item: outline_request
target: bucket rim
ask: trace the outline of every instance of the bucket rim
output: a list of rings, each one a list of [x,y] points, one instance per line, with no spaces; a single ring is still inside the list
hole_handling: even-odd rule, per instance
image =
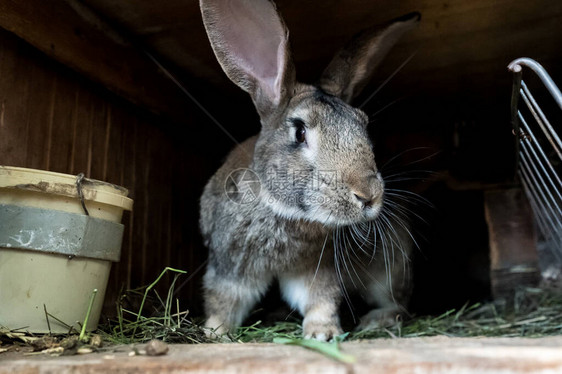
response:
[[[24,190],[65,196],[79,199],[78,191],[76,186],[77,176],[73,175],[37,169],[0,165],[0,188]],[[125,188],[114,184],[93,179],[84,178],[81,183],[84,200],[111,205],[126,210],[132,210],[133,204],[133,200],[127,197],[129,191]]]

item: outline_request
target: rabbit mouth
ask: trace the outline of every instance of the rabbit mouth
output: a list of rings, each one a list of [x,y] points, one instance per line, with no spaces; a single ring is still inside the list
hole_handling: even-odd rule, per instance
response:
[[[376,220],[380,214],[382,209],[382,204],[378,203],[366,207],[362,207],[360,211],[355,214],[347,213],[344,217],[339,219],[337,226],[346,226],[356,224],[365,223]]]
[[[381,213],[383,207],[382,200],[366,206],[357,204],[351,201],[342,208],[341,204],[331,207],[326,206],[316,207],[311,210],[312,214],[308,216],[308,220],[318,222],[328,227],[340,227],[370,222],[376,220]]]

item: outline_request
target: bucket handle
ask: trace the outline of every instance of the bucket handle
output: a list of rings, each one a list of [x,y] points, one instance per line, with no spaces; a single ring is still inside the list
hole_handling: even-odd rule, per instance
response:
[[[87,209],[85,204],[84,197],[82,189],[82,182],[84,179],[84,173],[79,173],[77,176],[76,181],[76,185],[78,196],[79,196],[82,207],[85,213],[85,215],[89,216],[89,213]]]

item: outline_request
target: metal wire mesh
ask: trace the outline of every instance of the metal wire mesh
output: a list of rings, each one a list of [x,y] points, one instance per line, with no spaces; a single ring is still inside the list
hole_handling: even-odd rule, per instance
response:
[[[544,249],[552,254],[552,260],[556,262],[559,269],[562,261],[562,142],[556,130],[561,128],[562,123],[551,122],[531,92],[526,82],[522,79],[524,67],[532,71],[544,86],[546,90],[554,100],[554,109],[562,112],[562,94],[545,69],[534,60],[527,58],[520,58],[511,62],[508,67],[514,74],[511,109],[513,132],[517,139],[516,143],[517,161],[517,173],[532,208],[539,235],[539,239]]]

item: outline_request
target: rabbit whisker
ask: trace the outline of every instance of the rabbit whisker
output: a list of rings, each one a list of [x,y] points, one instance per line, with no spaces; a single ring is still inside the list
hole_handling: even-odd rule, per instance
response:
[[[408,220],[404,217],[409,217],[414,216],[423,222],[427,224],[425,220],[413,210],[407,207],[397,203],[387,198],[384,203],[386,208],[388,207],[387,211],[389,210],[393,212],[395,216],[403,221]]]
[[[327,233],[321,250],[319,258],[314,275],[311,282],[309,286],[309,292],[313,285],[319,270],[323,256],[326,245],[328,239],[329,233]]]
[[[427,178],[425,177],[405,177],[403,178],[386,178],[385,180],[387,187],[389,184],[396,183],[404,182],[417,181],[423,181]]]
[[[412,232],[410,225],[407,224],[407,219],[405,218],[412,214],[419,216],[409,209],[402,206],[396,204],[394,211],[390,210],[387,210],[387,214],[393,218],[396,222],[398,226],[402,228],[410,238],[414,246],[418,250],[422,250],[418,242]],[[406,271],[407,267],[409,267],[411,260],[407,253],[403,249],[401,243],[399,243],[401,249],[404,274],[408,274]],[[398,213],[394,212],[397,211]]]
[[[417,223],[422,223],[427,226],[430,225],[428,221],[419,214],[413,209],[401,204],[399,204],[386,198],[385,203],[388,207],[390,211],[391,210],[396,214],[400,215],[402,223],[401,225],[402,227],[407,226],[410,231],[410,235],[419,238],[413,241],[417,249],[421,251],[421,247],[418,243],[419,240],[427,242],[427,238],[418,230],[410,230],[410,227],[415,227],[418,225],[407,225],[404,223],[412,218],[416,219]],[[409,201],[409,199],[399,194],[391,197],[398,200],[402,200]],[[430,208],[435,209],[433,205],[431,205]],[[424,205],[427,205],[424,201]],[[408,219],[404,218],[408,216]],[[415,232],[415,235],[412,233]],[[414,202],[418,203],[417,201]]]
[[[424,204],[429,207],[433,207],[433,204],[428,200],[422,196],[414,192],[413,192],[406,190],[394,188],[386,188],[385,190],[385,194],[388,195],[395,197],[399,196],[406,197],[406,195],[413,199],[413,200]]]
[[[393,105],[407,98],[409,96],[402,96],[388,103],[374,113],[370,115],[369,116],[370,120],[368,124],[370,125],[371,124],[375,122],[375,119],[377,115],[378,115]]]
[[[390,229],[391,233],[390,237],[392,246],[392,262],[394,265],[394,252],[395,246],[400,250],[403,256],[406,256],[405,252],[401,245],[400,244],[398,232],[397,232],[388,216],[386,214],[389,212],[385,212],[385,214],[381,215],[381,219],[385,222],[386,222],[387,227]]]
[[[364,239],[367,245],[372,244],[372,243],[370,240],[370,233],[372,228],[372,224],[370,221],[366,223],[361,223],[361,229],[363,230],[362,232],[364,236]],[[367,231],[365,234],[365,226],[367,227]]]
[[[388,211],[387,210],[387,214],[402,228],[411,239],[414,244],[415,247],[419,249],[420,247],[414,236],[408,226],[408,225],[405,224],[403,219],[395,214],[395,213]],[[407,254],[404,250],[402,244],[401,246],[399,242],[399,248],[402,254],[403,258],[403,262],[409,262],[410,260],[409,256]]]
[[[386,225],[383,220],[379,222],[384,233],[385,233],[383,241],[383,256],[385,267],[386,281],[388,285],[392,285],[392,276],[390,259],[390,255],[389,251],[393,251],[392,241],[388,241],[386,238],[391,234],[386,231]],[[392,288],[390,287],[391,296],[394,299],[392,292]]]
[[[388,160],[379,168],[379,170],[384,171],[388,170],[387,168],[395,161],[400,157],[407,153],[420,150],[430,150],[433,148],[429,147],[414,147],[405,150],[399,153]],[[436,154],[435,152],[432,156]],[[401,167],[404,165],[400,165]]]
[[[376,220],[370,222],[370,227],[372,224],[373,228],[373,249],[371,258],[369,262],[369,265],[373,261],[374,261],[376,253],[378,242],[377,240],[380,240],[381,236],[382,235],[378,235],[379,227],[378,223]]]
[[[390,197],[391,198],[398,200],[407,202],[412,204],[412,200],[400,195],[393,196],[389,194],[389,198],[385,199],[384,206],[395,211],[399,212],[402,216],[409,217],[414,217],[424,224],[428,225],[428,222],[421,216],[412,209],[405,206],[394,201],[391,201]],[[414,201],[413,203],[419,203],[418,201]]]
[[[351,313],[355,323],[355,317],[350,297],[347,290],[341,270],[340,255],[338,251],[339,247],[339,226],[333,231],[334,253],[334,263],[338,282],[340,286],[342,294]]]
[[[361,109],[383,88],[384,88],[387,83],[406,65],[417,53],[417,51],[416,51],[410,55],[402,64],[398,66],[399,67],[392,72],[385,80],[376,88],[374,92],[369,95],[369,96],[363,101],[364,102],[357,107]]]
[[[381,283],[379,279],[377,279],[365,265],[358,259],[354,259],[355,263],[366,277],[384,293],[396,303],[396,305],[401,311],[406,312],[405,306],[399,304],[395,301],[393,293],[392,288],[387,287]]]
[[[407,171],[397,172],[389,175],[383,174],[383,178],[386,184],[391,183],[397,182],[405,180],[423,180],[438,175],[438,173],[427,170],[415,170],[411,171]]]
[[[353,264],[353,260],[355,259],[359,259],[353,247],[349,241],[349,239],[347,239],[347,241],[349,245],[345,253],[346,254],[349,261],[349,265],[353,271],[359,283],[362,287],[363,289],[367,289],[366,288],[361,278],[357,272]],[[344,232],[344,236],[347,236],[345,230]],[[349,255],[353,253],[353,258]],[[350,277],[352,276],[350,273]]]
[[[349,251],[347,250],[346,241],[345,230],[342,228],[340,228],[339,231],[341,235],[341,242],[343,245],[340,251],[342,260],[346,271],[347,271],[348,277],[352,284],[354,289],[358,288],[354,281],[348,264],[346,260],[346,253],[349,257]]]
[[[362,253],[366,254],[366,252],[363,247],[365,243],[364,239],[362,244],[359,243],[358,239],[360,240],[362,239],[362,235],[357,230],[357,228],[355,224],[353,224],[348,227],[348,231],[353,241],[357,246],[357,247]]]

